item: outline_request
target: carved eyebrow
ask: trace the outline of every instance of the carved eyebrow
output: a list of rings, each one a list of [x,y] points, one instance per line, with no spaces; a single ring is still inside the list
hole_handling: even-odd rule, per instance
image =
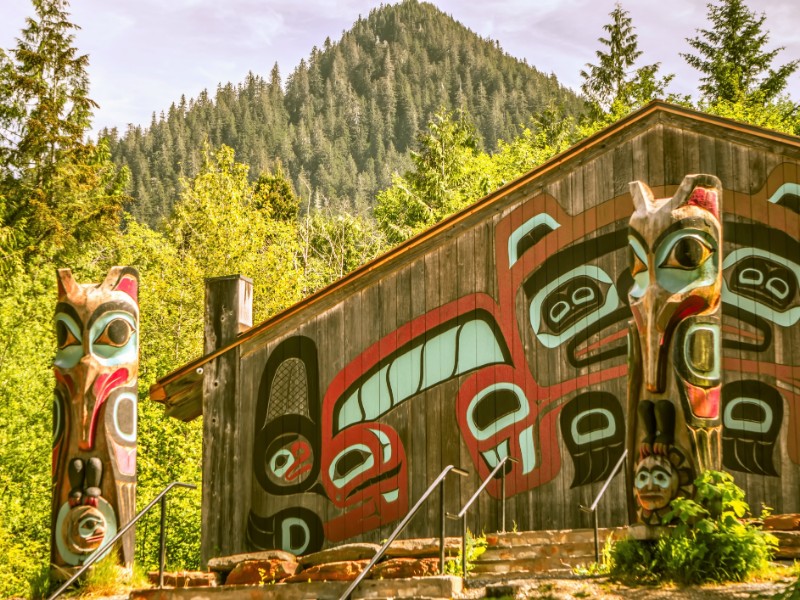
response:
[[[628,230],[628,234],[636,239],[642,246],[646,253],[650,253],[651,251],[648,244],[640,233],[635,229],[629,226]]]
[[[682,219],[674,223],[668,227],[659,235],[654,243],[653,248],[658,248],[664,239],[665,238],[672,233],[678,230],[692,228],[703,230],[704,229],[713,229],[714,226],[712,222],[701,217],[687,217],[689,218]]]
[[[82,319],[81,319],[73,306],[69,304],[62,302],[58,302],[56,306],[55,313],[57,314],[61,313],[66,315],[73,319],[73,320],[82,330],[83,324]]]
[[[109,301],[98,306],[92,314],[87,325],[87,329],[91,328],[97,319],[106,313],[112,311],[120,311],[130,314],[134,319],[136,321],[137,314],[136,307],[132,302],[130,303],[122,301]]]

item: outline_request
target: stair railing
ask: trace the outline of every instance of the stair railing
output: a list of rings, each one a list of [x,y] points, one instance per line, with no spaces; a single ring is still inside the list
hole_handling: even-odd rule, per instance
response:
[[[501,522],[502,532],[506,531],[506,508],[505,504],[506,496],[505,480],[506,472],[505,466],[507,462],[518,463],[516,459],[506,456],[500,461],[483,481],[478,489],[468,501],[457,515],[448,514],[448,517],[455,519],[460,519],[462,523],[461,532],[461,538],[462,576],[466,579],[467,574],[466,540],[467,530],[467,513],[469,509],[488,485],[496,476],[498,472],[501,472]]]
[[[178,482],[172,482],[161,491],[147,506],[136,515],[110,540],[94,552],[83,564],[80,569],[76,572],[53,593],[47,600],[55,600],[109,550],[138,520],[148,512],[160,501],[161,506],[160,523],[160,545],[159,568],[159,588],[163,588],[163,581],[165,561],[166,537],[166,507],[167,493],[175,487],[181,487],[191,489],[196,489],[196,485]]]
[[[609,486],[611,481],[615,476],[627,459],[628,451],[626,448],[611,473],[606,480],[600,491],[590,507],[580,506],[580,510],[593,514],[594,541],[595,549],[595,562],[599,564],[599,531],[597,511],[597,507],[601,499]]]
[[[352,593],[374,565],[380,560],[390,545],[398,536],[436,488],[440,487],[440,538],[439,543],[440,565],[440,573],[443,573],[445,549],[444,539],[445,535],[445,495],[444,480],[450,472],[463,477],[468,476],[468,472],[452,465],[448,465],[430,485],[420,498],[403,519],[371,560],[340,597],[339,600],[348,600]]]

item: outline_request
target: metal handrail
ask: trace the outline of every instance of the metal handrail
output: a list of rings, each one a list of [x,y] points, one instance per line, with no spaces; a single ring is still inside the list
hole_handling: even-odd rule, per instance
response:
[[[609,486],[611,481],[615,476],[624,462],[626,461],[629,450],[625,449],[611,473],[606,480],[603,486],[590,507],[579,506],[581,510],[588,513],[592,513],[593,517],[594,538],[595,550],[595,562],[599,562],[599,530],[597,512],[597,507],[601,499]]]
[[[166,503],[166,494],[175,487],[182,487],[196,490],[197,485],[178,482],[172,482],[167,486],[141,511],[136,515],[110,540],[104,545],[96,550],[83,564],[79,570],[75,573],[52,594],[47,600],[54,600],[59,596],[91,566],[98,560],[145,514],[158,502],[161,501],[160,548],[159,571],[159,588],[163,587],[163,578],[165,558],[165,548],[166,540],[165,525]]]
[[[461,545],[462,567],[462,576],[466,578],[467,574],[466,555],[466,541],[467,525],[466,516],[470,507],[485,489],[498,472],[504,467],[506,462],[518,463],[517,459],[506,456],[500,461],[483,481],[479,487],[457,515],[447,515],[453,518],[462,520],[462,541]],[[505,524],[506,518],[505,501],[506,497],[505,486],[505,469],[503,468],[501,476],[501,518],[502,532],[505,532]]]
[[[445,548],[444,541],[445,534],[444,487],[444,481],[447,475],[451,472],[463,477],[468,476],[468,472],[452,465],[448,465],[430,485],[420,498],[399,524],[368,564],[355,579],[340,597],[339,600],[347,600],[358,585],[366,576],[369,571],[379,560],[423,504],[439,485],[441,489],[440,502],[440,573],[443,573]]]

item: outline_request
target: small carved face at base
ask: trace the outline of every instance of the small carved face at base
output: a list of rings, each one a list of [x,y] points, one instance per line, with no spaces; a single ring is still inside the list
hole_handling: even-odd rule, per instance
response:
[[[67,548],[71,552],[77,555],[88,554],[98,549],[104,539],[106,531],[106,521],[104,515],[95,507],[87,505],[82,505],[71,508],[63,524],[63,533]]]
[[[635,476],[635,492],[639,506],[648,511],[657,511],[668,506],[670,502],[676,495],[679,485],[679,478],[678,474],[668,459],[659,455],[650,455],[640,462],[637,468]]]

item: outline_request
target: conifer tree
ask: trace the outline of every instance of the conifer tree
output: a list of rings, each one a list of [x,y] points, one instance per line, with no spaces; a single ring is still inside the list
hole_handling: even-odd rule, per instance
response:
[[[13,242],[4,246],[1,269],[8,268],[9,261],[26,259],[38,255],[50,258],[105,231],[113,230],[118,221],[123,195],[124,176],[114,167],[105,144],[96,145],[84,139],[96,104],[90,97],[87,72],[88,56],[79,54],[74,44],[73,31],[78,27],[69,21],[67,0],[33,0],[36,17],[28,19],[15,48],[8,53],[0,54],[0,195],[3,200],[1,213],[3,230],[13,232]]]
[[[606,113],[612,113],[618,117],[665,93],[666,88],[673,76],[659,78],[657,74],[660,62],[635,69],[634,65],[643,53],[638,48],[638,38],[627,10],[623,9],[620,3],[616,3],[614,10],[610,13],[611,21],[603,26],[609,37],[597,40],[607,49],[596,50],[598,64],[586,63],[587,70],[582,70],[580,74],[584,81],[581,88],[589,100],[596,118]]]
[[[800,65],[800,60],[793,60],[773,70],[772,63],[783,47],[767,50],[769,32],[764,29],[766,14],[757,15],[749,9],[742,0],[720,0],[719,4],[708,4],[708,19],[711,25],[710,29],[698,29],[698,36],[686,39],[697,54],[681,53],[684,60],[702,74],[700,90],[706,103],[750,101],[766,104],[776,99],[785,91],[788,79]]]

